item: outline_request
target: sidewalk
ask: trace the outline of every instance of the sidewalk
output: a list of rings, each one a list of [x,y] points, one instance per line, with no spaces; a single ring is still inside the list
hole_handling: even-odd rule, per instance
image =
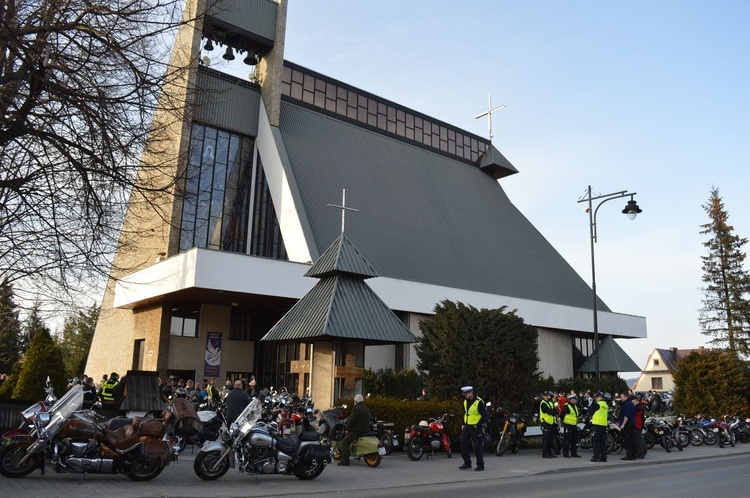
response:
[[[660,447],[656,447],[648,452],[645,460],[621,461],[618,454],[609,455],[607,463],[590,463],[591,451],[580,451],[581,459],[570,458],[542,459],[540,449],[522,450],[518,455],[508,454],[501,457],[485,455],[485,472],[463,471],[457,469],[463,460],[457,452],[450,460],[445,453],[436,453],[434,458],[423,457],[419,462],[411,461],[404,452],[396,451],[384,459],[378,468],[370,468],[362,461],[352,460],[351,467],[328,466],[320,476],[312,481],[302,481],[293,476],[240,474],[237,469],[230,469],[225,476],[215,481],[203,481],[194,474],[193,464],[197,449],[192,454],[189,446],[178,462],[172,463],[154,480],[147,482],[134,482],[122,475],[87,475],[79,485],[80,476],[69,474],[55,474],[48,465],[46,476],[41,476],[39,470],[22,479],[0,478],[0,488],[4,496],[28,496],[32,495],[64,497],[99,496],[105,488],[107,496],[118,498],[151,497],[194,497],[219,496],[223,497],[304,495],[309,496],[327,495],[339,493],[356,494],[361,497],[368,497],[368,490],[393,490],[393,496],[409,495],[409,488],[436,484],[500,480],[563,472],[595,472],[600,469],[616,467],[634,467],[697,459],[718,458],[731,455],[747,455],[750,463],[750,444],[739,444],[735,448],[714,446],[688,447],[682,452],[675,450],[669,454]]]

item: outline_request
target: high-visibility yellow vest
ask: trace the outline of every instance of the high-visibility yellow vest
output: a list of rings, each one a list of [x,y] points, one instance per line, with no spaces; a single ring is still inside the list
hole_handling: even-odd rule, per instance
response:
[[[554,409],[554,405],[552,401],[542,400],[540,404],[540,408],[539,419],[543,422],[549,424],[554,424],[554,415],[546,413],[542,410],[542,405],[546,405],[549,408]]]
[[[118,381],[109,380],[102,383],[101,388],[101,397],[103,402],[107,402],[112,403],[114,402],[114,395],[113,391],[114,387],[118,385]]]
[[[593,425],[602,426],[608,426],[608,407],[606,401],[598,401],[599,409],[596,411],[594,413],[591,421]]]
[[[467,409],[468,400],[464,400],[464,408],[465,412],[464,419],[464,424],[469,425],[477,425],[481,419],[481,415],[478,408],[479,404],[484,401],[481,398],[477,397],[472,405]]]
[[[563,423],[567,425],[576,425],[578,421],[579,410],[577,405],[572,403],[568,403],[568,412],[563,419]]]

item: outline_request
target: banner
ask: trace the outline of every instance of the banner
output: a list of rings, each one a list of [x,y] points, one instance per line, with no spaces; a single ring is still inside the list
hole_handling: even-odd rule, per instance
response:
[[[216,332],[207,332],[207,336],[205,356],[204,377],[219,377],[221,354],[221,345],[222,333]]]

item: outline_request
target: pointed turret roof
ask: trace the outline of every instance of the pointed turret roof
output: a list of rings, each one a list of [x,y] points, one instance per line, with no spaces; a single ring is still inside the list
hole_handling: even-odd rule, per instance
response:
[[[600,358],[599,367],[599,372],[629,372],[640,371],[641,369],[614,340],[611,336],[606,336],[601,342],[598,349]],[[596,372],[595,359],[595,354],[591,354],[579,369],[579,372],[592,373]]]
[[[362,277],[363,279],[375,277],[379,276],[373,268],[347,237],[343,232],[339,237],[318,259],[306,273],[305,276],[320,278],[343,274],[348,274]]]

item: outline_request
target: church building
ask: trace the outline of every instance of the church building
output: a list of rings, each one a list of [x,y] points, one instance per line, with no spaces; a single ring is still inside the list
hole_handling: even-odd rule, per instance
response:
[[[199,19],[180,28],[172,53],[173,64],[190,64],[186,75],[163,91],[184,104],[184,119],[173,124],[168,141],[161,144],[175,158],[169,169],[144,174],[138,179],[168,186],[152,199],[131,199],[85,371],[95,377],[112,371],[147,370],[182,378],[229,380],[254,376],[260,385],[282,387],[301,393],[324,374],[331,386],[329,398],[315,401],[323,409],[339,395],[361,392],[364,368],[414,368],[417,363],[413,340],[438,303],[447,299],[486,309],[507,306],[538,330],[539,369],[546,376],[573,377],[593,351],[592,289],[510,201],[501,186],[504,178],[519,172],[489,140],[334,78],[283,59],[287,0],[187,0],[185,17]],[[347,312],[331,306],[317,315],[322,324],[317,333],[294,331],[292,307],[319,286],[327,286]],[[599,334],[616,338],[646,338],[646,319],[613,311],[599,301]],[[253,79],[238,79],[207,65],[204,51],[215,47],[255,68]],[[389,311],[370,314],[357,306],[379,306],[381,301]],[[375,294],[354,302],[345,295],[362,292]],[[321,297],[307,306],[307,313],[315,313]]]

